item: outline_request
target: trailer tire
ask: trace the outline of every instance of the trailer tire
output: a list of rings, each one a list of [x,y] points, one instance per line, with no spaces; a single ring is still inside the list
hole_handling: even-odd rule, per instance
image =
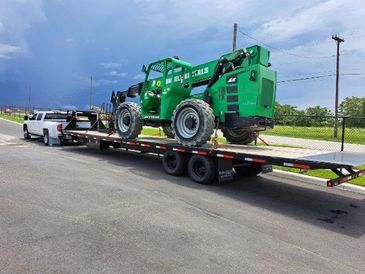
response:
[[[115,125],[118,133],[121,138],[125,138],[132,139],[137,138],[140,133],[142,129],[142,125],[141,110],[139,105],[135,103],[127,102],[123,102],[125,103],[120,104],[117,110],[116,114],[116,118]]]
[[[171,124],[170,125],[164,126],[162,126],[163,131],[167,138],[172,138],[170,139],[174,138],[175,134],[174,136],[173,130]]]
[[[210,138],[213,133],[215,125],[215,117],[212,109],[209,104],[202,100],[196,99],[186,99],[179,104],[174,111],[172,118],[172,125],[173,133],[180,144],[187,146],[199,146],[205,144]]]
[[[246,166],[240,166],[234,167],[235,171],[238,176],[251,177],[252,177],[256,176],[262,172],[262,168],[261,165],[248,165]]]
[[[109,150],[109,143],[108,143],[104,141],[100,141],[100,142],[99,146],[100,150]]]
[[[243,129],[235,129],[223,128],[222,131],[223,135],[229,143],[235,144],[246,145],[252,142],[256,139],[256,135],[255,132],[248,131]]]
[[[43,143],[47,146],[49,146],[50,142],[49,137],[49,133],[47,129],[44,129],[43,132]]]
[[[163,167],[166,173],[170,175],[176,176],[180,176],[184,174],[185,172],[186,165],[185,158],[182,154],[174,151],[168,151],[164,153],[162,160]]]
[[[198,183],[208,185],[213,184],[215,180],[217,174],[216,172],[217,170],[215,161],[212,158],[199,155],[195,155],[190,158],[188,165],[188,173],[191,179]]]

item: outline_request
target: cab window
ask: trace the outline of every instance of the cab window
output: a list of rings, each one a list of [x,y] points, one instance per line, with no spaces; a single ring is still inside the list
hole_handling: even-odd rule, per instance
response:
[[[33,114],[29,120],[36,120],[37,114]]]
[[[37,121],[42,120],[43,114],[44,113],[38,113],[37,119],[35,120],[39,120]]]

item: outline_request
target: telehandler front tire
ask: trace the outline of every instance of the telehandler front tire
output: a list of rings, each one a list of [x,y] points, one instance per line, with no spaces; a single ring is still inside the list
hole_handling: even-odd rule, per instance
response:
[[[185,99],[178,105],[174,111],[172,118],[172,124],[173,132],[176,138],[180,144],[187,146],[199,146],[205,144],[210,138],[213,133],[215,125],[215,117],[211,108],[208,103],[202,100],[196,99]]]
[[[118,133],[121,138],[133,139],[138,137],[142,130],[142,125],[141,110],[139,105],[135,103],[127,102],[123,102],[125,103],[120,104],[116,113],[116,118],[115,125]]]

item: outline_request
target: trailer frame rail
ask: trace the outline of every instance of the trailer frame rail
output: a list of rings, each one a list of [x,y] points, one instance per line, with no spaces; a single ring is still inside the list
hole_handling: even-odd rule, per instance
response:
[[[327,187],[333,187],[365,175],[365,170],[354,171],[353,166],[345,163],[326,162],[318,160],[314,160],[273,156],[261,155],[253,153],[241,153],[238,151],[230,151],[225,149],[225,145],[219,146],[185,147],[169,139],[165,138],[150,140],[154,136],[147,136],[132,140],[128,139],[124,139],[110,135],[110,134],[93,130],[65,130],[64,134],[83,140],[87,142],[99,144],[101,149],[106,149],[110,146],[121,148],[128,150],[135,150],[144,153],[152,153],[160,155],[168,151],[172,151],[184,154],[198,155],[210,157],[214,157],[218,159],[218,178],[220,182],[232,179],[234,176],[229,174],[235,164],[239,163],[258,165],[262,165],[264,173],[271,171],[268,167],[274,165],[299,169],[303,170],[328,169],[334,172],[338,177],[327,181]],[[347,170],[347,175],[342,171]]]

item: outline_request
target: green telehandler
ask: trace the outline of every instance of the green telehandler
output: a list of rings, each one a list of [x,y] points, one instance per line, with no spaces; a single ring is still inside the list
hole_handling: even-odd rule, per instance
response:
[[[254,140],[257,132],[273,126],[273,120],[276,90],[276,72],[270,68],[269,58],[270,52],[264,48],[256,45],[251,47],[240,49],[222,56],[218,59],[202,64],[194,66],[176,57],[162,59],[141,68],[145,75],[144,81],[130,87],[125,91],[113,92],[111,100],[113,107],[113,112],[111,123],[115,128],[121,138],[136,139],[144,126],[162,127],[165,134],[170,138],[175,138],[181,144],[187,146],[199,146],[205,144],[211,137],[215,128],[220,128],[228,142],[236,144],[248,144]],[[139,103],[127,102],[127,98],[133,98],[139,97]]]

